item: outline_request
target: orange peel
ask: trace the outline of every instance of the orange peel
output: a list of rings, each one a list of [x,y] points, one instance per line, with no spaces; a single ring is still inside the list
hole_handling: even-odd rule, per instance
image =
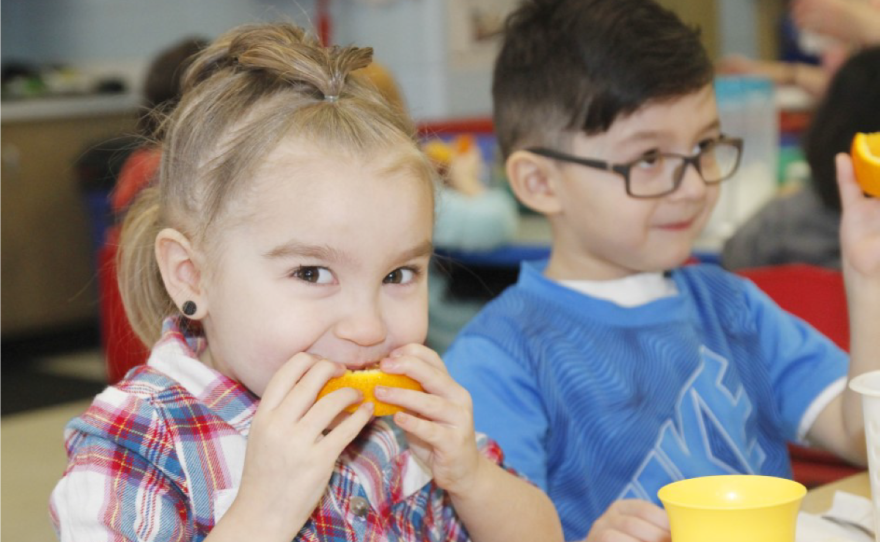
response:
[[[402,407],[380,401],[374,396],[374,390],[377,385],[393,388],[398,388],[423,391],[422,386],[416,381],[409,377],[402,375],[385,373],[378,369],[356,370],[358,371],[347,370],[344,375],[330,379],[318,395],[317,400],[336,390],[347,387],[356,389],[361,391],[364,397],[364,402],[368,401],[374,403],[374,416],[386,416],[404,410]],[[360,404],[347,406],[346,411],[353,413]]]
[[[874,197],[880,197],[880,132],[873,133],[857,133],[852,141],[851,153],[855,176],[862,189],[865,193]]]

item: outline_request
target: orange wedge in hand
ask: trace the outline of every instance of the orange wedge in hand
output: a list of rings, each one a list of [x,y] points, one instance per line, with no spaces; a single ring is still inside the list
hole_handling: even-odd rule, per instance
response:
[[[875,197],[880,197],[880,132],[873,133],[857,133],[853,140],[851,153],[856,179],[864,192]]]
[[[348,370],[343,376],[330,379],[323,389],[319,393],[316,399],[320,399],[325,395],[340,388],[349,387],[362,391],[365,401],[373,402],[375,406],[373,416],[387,416],[403,410],[400,406],[380,401],[374,396],[374,388],[378,385],[395,388],[409,389],[423,392],[421,385],[416,381],[404,375],[385,373],[378,369],[367,369],[365,370]],[[345,411],[353,413],[359,405],[350,405]]]

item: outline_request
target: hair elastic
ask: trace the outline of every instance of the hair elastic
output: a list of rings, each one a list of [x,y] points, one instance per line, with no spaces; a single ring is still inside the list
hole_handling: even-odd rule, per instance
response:
[[[337,95],[325,95],[324,97],[324,101],[332,103],[338,101],[339,96]]]
[[[182,310],[183,314],[189,317],[195,314],[197,310],[197,307],[194,301],[186,300],[182,306]]]

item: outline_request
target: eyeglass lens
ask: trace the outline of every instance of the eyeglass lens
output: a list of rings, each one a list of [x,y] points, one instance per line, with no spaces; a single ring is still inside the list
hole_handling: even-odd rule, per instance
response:
[[[671,155],[657,155],[649,159],[645,159],[633,165],[630,171],[630,191],[637,196],[650,196],[666,193],[675,189],[683,177],[687,167],[692,160],[683,157]],[[716,183],[729,177],[734,173],[738,163],[739,149],[736,145],[724,142],[718,142],[703,149],[696,158],[696,168],[706,183]]]

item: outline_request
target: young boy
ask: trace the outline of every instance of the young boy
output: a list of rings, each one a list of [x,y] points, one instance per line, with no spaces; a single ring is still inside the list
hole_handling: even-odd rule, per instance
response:
[[[554,235],[550,260],[523,264],[518,282],[493,301],[460,334],[445,357],[452,375],[472,393],[476,427],[499,441],[511,465],[548,492],[560,513],[567,540],[613,540],[618,536],[647,541],[668,540],[668,523],[655,492],[673,480],[711,474],[748,473],[790,477],[786,441],[805,441],[864,465],[866,454],[859,396],[846,389],[847,378],[880,367],[876,330],[880,323],[880,202],[863,197],[855,184],[848,160],[838,159],[844,212],[842,236],[846,280],[850,294],[851,358],[804,322],[785,313],[752,284],[713,266],[682,266],[718,199],[720,182],[734,175],[742,142],[723,133],[712,88],[713,69],[696,32],[650,0],[532,0],[511,15],[494,74],[495,126],[512,188],[522,204],[548,217]]]

